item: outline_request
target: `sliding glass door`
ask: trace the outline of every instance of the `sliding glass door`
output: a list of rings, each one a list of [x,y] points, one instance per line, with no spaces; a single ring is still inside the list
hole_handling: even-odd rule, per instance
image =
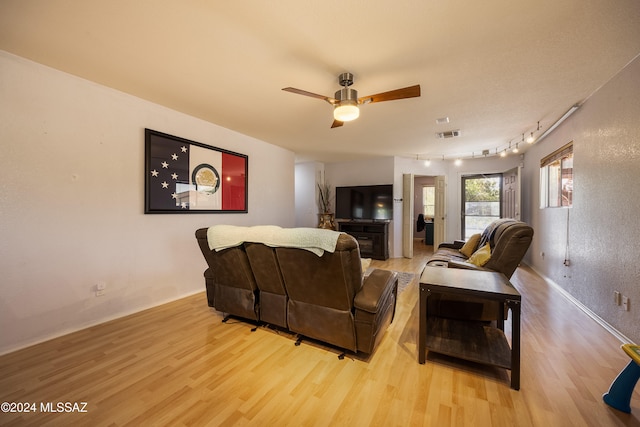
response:
[[[484,175],[462,176],[462,221],[463,239],[468,239],[472,234],[480,233],[493,221],[502,217],[502,174],[490,174]]]

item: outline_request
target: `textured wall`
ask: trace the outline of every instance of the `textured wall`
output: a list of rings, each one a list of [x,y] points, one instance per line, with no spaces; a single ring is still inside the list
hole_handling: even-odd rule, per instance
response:
[[[294,153],[220,127],[0,51],[0,241],[0,353],[196,292],[204,290],[203,274],[206,264],[198,248],[194,235],[195,229],[217,223],[294,225]],[[249,155],[248,214],[144,215],[144,127]],[[106,282],[106,296],[95,297],[96,282]]]
[[[633,341],[640,342],[640,224],[638,217],[640,205],[640,58],[636,59],[586,101],[583,106],[549,136],[527,152],[525,167],[525,212],[536,233],[527,260],[534,268],[558,284],[604,320]],[[574,207],[569,209],[538,209],[539,159],[570,141],[574,141]],[[631,310],[627,312],[614,304],[614,290],[618,290],[631,299]],[[567,230],[570,267],[563,266],[567,244]]]

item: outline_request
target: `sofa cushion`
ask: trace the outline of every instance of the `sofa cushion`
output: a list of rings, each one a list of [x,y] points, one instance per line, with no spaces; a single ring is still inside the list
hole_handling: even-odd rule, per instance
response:
[[[473,253],[477,250],[480,239],[480,233],[479,233],[472,235],[469,239],[459,251],[468,258],[472,256]]]
[[[477,266],[481,267],[485,265],[489,260],[491,256],[491,251],[489,242],[475,252],[469,257],[468,262]]]

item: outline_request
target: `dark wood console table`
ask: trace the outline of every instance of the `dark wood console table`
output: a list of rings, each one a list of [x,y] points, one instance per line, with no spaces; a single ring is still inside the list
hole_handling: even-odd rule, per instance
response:
[[[360,250],[361,257],[381,260],[385,260],[389,258],[388,230],[389,221],[342,221],[338,223],[338,231],[344,232],[353,236],[358,241]]]
[[[503,274],[493,272],[426,266],[419,281],[420,303],[418,354],[419,363],[424,364],[426,360],[426,350],[480,363],[511,369],[511,389],[520,390],[520,331],[521,295]],[[477,297],[501,302],[500,319],[495,327],[482,322],[460,320],[429,316],[427,308],[428,299],[433,293],[450,294]],[[510,348],[504,332],[504,304],[512,311],[512,344]]]

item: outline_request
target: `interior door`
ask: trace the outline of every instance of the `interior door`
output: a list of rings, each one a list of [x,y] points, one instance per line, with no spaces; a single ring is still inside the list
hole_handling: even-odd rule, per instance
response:
[[[445,227],[446,221],[446,176],[435,176],[435,204],[434,227],[434,250],[436,250],[443,241],[446,233]]]
[[[503,173],[503,218],[511,218],[519,220],[521,219],[520,209],[521,203],[521,185],[520,168],[518,167]]]
[[[414,207],[414,174],[403,174],[403,220],[402,224],[403,233],[402,231],[403,239],[403,257],[408,258],[413,258],[413,237],[414,221],[413,217]]]

